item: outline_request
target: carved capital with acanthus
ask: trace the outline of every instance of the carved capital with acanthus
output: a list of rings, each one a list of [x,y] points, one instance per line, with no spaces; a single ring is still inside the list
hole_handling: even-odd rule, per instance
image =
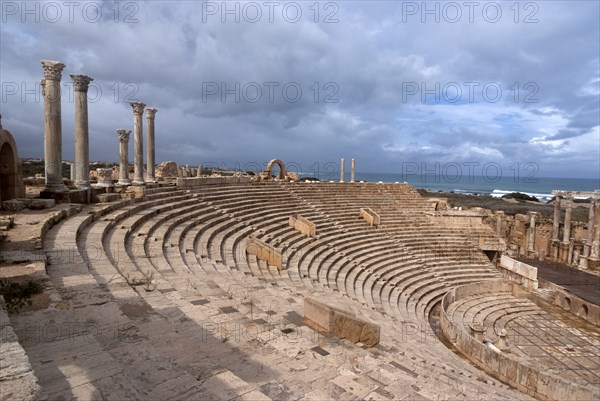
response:
[[[46,60],[42,60],[41,63],[43,67],[44,73],[44,78],[48,80],[60,81],[62,76],[62,71],[66,65],[62,63],[57,61]]]
[[[157,114],[157,109],[153,108],[147,108],[146,111],[146,117],[149,119],[154,119],[155,117],[156,112]]]
[[[131,132],[130,130],[120,129],[119,130],[118,128],[117,133],[119,137],[119,141],[122,143],[128,143],[130,134]]]
[[[142,115],[144,110],[145,104],[141,102],[131,102],[130,105],[132,106],[134,115],[138,114],[141,115]]]
[[[89,87],[90,82],[94,79],[90,77],[85,75],[75,75],[71,74],[70,76],[72,79],[74,86],[74,90],[77,91],[83,92],[87,92]]]

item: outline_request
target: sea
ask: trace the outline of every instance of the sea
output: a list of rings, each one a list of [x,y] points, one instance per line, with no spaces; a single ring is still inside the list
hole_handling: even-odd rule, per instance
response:
[[[553,199],[552,190],[576,191],[592,191],[600,189],[600,179],[576,178],[530,177],[483,177],[473,176],[447,177],[436,175],[422,176],[418,175],[404,176],[400,174],[380,173],[362,173],[356,172],[356,181],[391,183],[400,182],[406,182],[419,189],[425,189],[432,192],[448,192],[484,196],[501,197],[509,193],[518,192],[533,196],[543,203]],[[346,173],[345,178],[346,183],[350,181],[350,174]],[[321,180],[329,180],[330,177],[320,177]],[[303,176],[313,176],[311,173]]]

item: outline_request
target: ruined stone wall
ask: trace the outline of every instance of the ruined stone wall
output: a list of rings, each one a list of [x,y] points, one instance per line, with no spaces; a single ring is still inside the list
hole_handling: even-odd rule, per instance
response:
[[[534,253],[527,254],[527,243],[528,231],[530,227],[528,216],[521,214],[517,214],[514,216],[503,216],[500,234],[506,241],[508,255],[512,257],[523,257],[542,258],[551,257],[552,253],[552,245],[553,223],[552,219],[537,219],[535,225],[535,232]],[[583,246],[587,237],[587,224],[582,222],[572,222],[571,237],[575,239],[576,249]],[[497,220],[495,214],[485,218],[484,222],[497,231]],[[563,229],[562,224],[559,233],[559,237],[562,241],[563,235]]]

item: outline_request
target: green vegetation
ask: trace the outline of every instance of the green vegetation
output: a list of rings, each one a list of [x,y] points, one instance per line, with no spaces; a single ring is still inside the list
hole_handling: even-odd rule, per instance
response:
[[[27,284],[23,285],[17,282],[6,279],[0,280],[0,293],[4,298],[8,313],[15,313],[25,305],[30,306],[32,305],[31,297],[41,292],[43,288],[41,284],[35,281],[28,281]]]

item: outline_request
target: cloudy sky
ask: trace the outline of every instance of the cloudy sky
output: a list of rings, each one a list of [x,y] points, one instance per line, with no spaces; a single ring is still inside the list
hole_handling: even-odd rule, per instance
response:
[[[599,177],[600,165],[600,86],[599,1],[467,2],[334,1],[330,2],[203,2],[199,1],[41,2],[1,1],[0,78],[2,85],[1,111],[3,126],[15,135],[21,157],[43,157],[43,101],[38,93],[42,59],[64,61],[62,101],[64,159],[73,159],[73,101],[70,74],[86,74],[96,79],[89,92],[90,159],[118,161],[117,128],[134,129],[130,101],[138,100],[158,109],[156,120],[157,160],[254,169],[273,158],[280,158],[305,172],[326,169],[341,158],[356,158],[359,171],[399,173],[410,164],[429,169],[450,165],[473,166],[476,176],[487,163],[498,163],[507,175],[516,169],[542,177]]]

